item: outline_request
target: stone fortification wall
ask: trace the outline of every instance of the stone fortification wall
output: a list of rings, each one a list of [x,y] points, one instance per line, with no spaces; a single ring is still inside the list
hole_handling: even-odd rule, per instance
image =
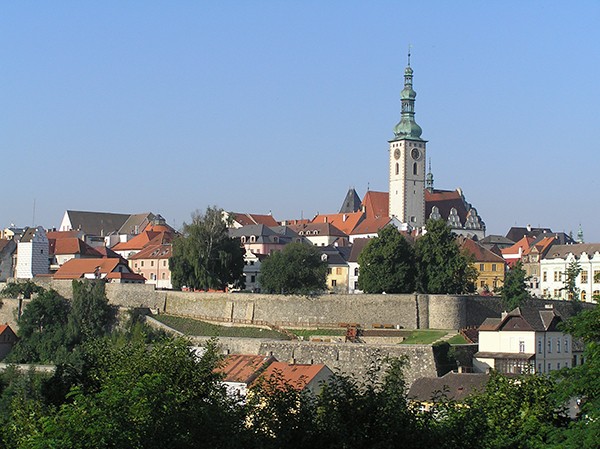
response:
[[[434,329],[459,329],[465,327],[467,320],[467,297],[463,296],[443,295],[427,295],[429,300],[428,307],[429,319],[427,328]]]

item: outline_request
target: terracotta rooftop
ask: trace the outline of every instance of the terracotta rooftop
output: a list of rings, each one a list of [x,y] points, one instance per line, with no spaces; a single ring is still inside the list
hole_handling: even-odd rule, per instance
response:
[[[492,262],[505,264],[504,258],[485,248],[476,242],[469,238],[461,238],[460,241],[461,247],[471,255],[473,256],[474,262]]]
[[[252,383],[265,368],[275,361],[275,358],[271,356],[253,355],[228,355],[224,360],[222,366],[216,370],[224,375],[223,381],[228,382],[240,382],[248,385]]]
[[[169,244],[160,244],[156,245],[150,244],[139,252],[134,255],[129,257],[129,260],[152,259],[169,259],[172,254],[172,244],[168,243]]]
[[[56,279],[78,279],[84,277],[84,275],[94,273],[98,266],[101,274],[107,274],[115,270],[120,265],[124,265],[120,259],[108,258],[99,258],[79,259],[70,259],[61,266],[53,276]],[[125,265],[127,271],[129,271],[128,267]]]
[[[233,219],[238,223],[243,226],[257,224],[257,225],[274,226],[278,226],[279,223],[270,215],[261,214],[239,213],[232,213]]]
[[[386,216],[381,216],[379,217],[369,217],[364,220],[353,230],[352,234],[355,235],[371,234],[376,233],[381,229],[382,229],[390,223],[391,219]]]
[[[364,215],[362,212],[356,212],[352,213],[324,214],[318,214],[311,220],[310,224],[327,223],[331,224],[348,236],[362,220]],[[302,224],[297,225],[290,225],[291,228],[298,232],[296,226],[302,226]]]
[[[367,191],[363,199],[362,206],[367,218],[384,217],[389,217],[389,196],[388,192]]]
[[[298,390],[302,390],[324,369],[328,370],[327,366],[323,364],[290,364],[276,361],[270,364],[259,378],[275,380],[279,378],[286,383]]]
[[[50,255],[72,255],[79,254],[80,256],[91,257],[102,257],[102,254],[79,238],[73,237],[65,237],[67,238],[49,239],[49,251]]]

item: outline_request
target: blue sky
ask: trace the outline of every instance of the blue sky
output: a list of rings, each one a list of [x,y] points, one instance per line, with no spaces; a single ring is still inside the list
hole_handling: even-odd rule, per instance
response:
[[[510,226],[531,224],[576,233],[581,222],[587,242],[600,242],[598,197],[600,157],[600,2],[504,1],[500,2],[392,1],[254,1],[160,1],[46,2],[20,1],[0,4],[0,151],[4,192],[0,207],[0,226],[33,224],[35,200],[35,224],[57,228],[66,209],[134,213],[153,210],[178,228],[194,211],[214,204],[227,210],[272,214],[279,220],[337,212],[350,185],[362,196],[368,188],[387,191],[387,143],[400,116],[400,100],[408,43],[412,46],[417,121],[423,129],[437,189],[461,188],[487,224],[488,233],[505,234]]]

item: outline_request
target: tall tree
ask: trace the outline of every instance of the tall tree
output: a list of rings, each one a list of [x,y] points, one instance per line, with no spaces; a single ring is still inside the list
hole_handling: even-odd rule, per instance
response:
[[[39,294],[26,305],[18,322],[20,339],[7,358],[9,361],[18,363],[43,362],[57,363],[65,360],[69,355],[68,340],[66,328],[70,306],[68,301],[52,289]]]
[[[208,208],[204,214],[197,212],[192,215],[192,220],[190,224],[184,223],[181,236],[177,237],[173,242],[173,254],[169,261],[169,265],[172,272],[172,283],[175,288],[187,287],[195,289],[206,290],[212,289],[223,290],[230,284],[237,284],[242,283],[244,250],[240,245],[239,239],[230,237],[226,223],[223,218],[223,210],[213,206]]]
[[[567,292],[568,299],[575,300],[579,300],[579,290],[576,285],[577,277],[582,271],[580,263],[574,259],[567,266],[565,271],[564,276],[565,277],[563,290]]]
[[[520,260],[506,274],[504,284],[501,288],[501,298],[503,306],[509,311],[523,304],[530,296],[526,286],[526,282],[528,278]]]
[[[442,220],[428,220],[426,227],[427,233],[417,240],[415,246],[417,261],[417,287],[420,292],[436,294],[453,294],[470,293],[475,290],[475,281],[477,277],[477,272],[471,263],[471,259],[466,253],[462,252],[455,238],[446,222]]]
[[[115,309],[109,305],[108,300],[105,294],[105,282],[101,280],[97,280],[91,281],[87,280],[81,281],[74,280],[72,284],[73,292],[73,299],[71,303],[71,310],[68,319],[68,329],[72,344],[78,344],[86,340],[93,338],[100,337],[108,333],[115,319]]]
[[[281,251],[275,252],[265,259],[261,265],[261,271],[259,278],[262,290],[272,293],[295,294],[308,294],[326,290],[327,263],[322,258],[320,251],[315,246],[298,243],[290,243]]]
[[[371,239],[362,251],[358,259],[360,268],[359,281],[360,289],[367,293],[408,293],[414,291],[416,274],[414,249],[394,226],[388,226],[378,232],[378,237]]]

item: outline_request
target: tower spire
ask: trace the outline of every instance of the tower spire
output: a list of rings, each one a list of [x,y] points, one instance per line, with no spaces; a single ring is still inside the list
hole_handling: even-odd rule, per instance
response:
[[[394,131],[395,140],[408,139],[413,140],[422,141],[421,137],[422,131],[421,127],[415,122],[414,115],[414,106],[416,95],[416,93],[413,89],[413,71],[410,65],[411,47],[409,44],[408,59],[408,64],[404,72],[404,88],[401,93],[401,121],[395,126]]]
[[[428,172],[426,176],[426,180],[425,185],[426,189],[432,192],[434,188],[434,180],[431,168],[431,158],[429,158],[428,165]]]

